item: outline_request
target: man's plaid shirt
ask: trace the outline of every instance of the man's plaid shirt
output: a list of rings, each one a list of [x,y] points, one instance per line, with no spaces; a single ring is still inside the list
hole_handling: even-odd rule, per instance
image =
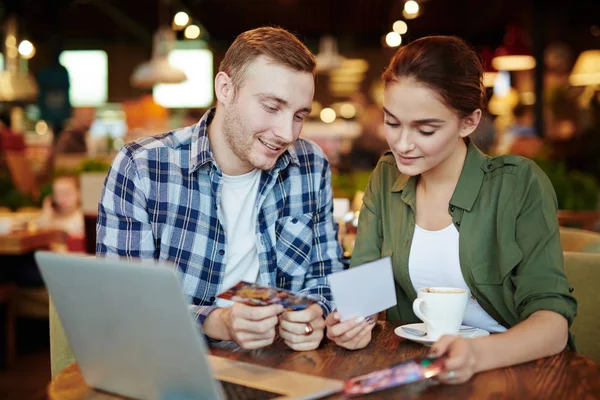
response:
[[[196,125],[153,137],[147,137],[126,144],[116,157],[106,179],[98,210],[96,253],[100,256],[113,257],[154,259],[174,264],[180,275],[182,287],[198,320],[202,323],[211,311],[224,274],[228,239],[218,218],[218,208],[221,202],[222,174],[212,155],[207,134],[207,127],[215,112],[211,108]],[[258,209],[256,239],[260,268],[258,283],[313,295],[327,314],[334,309],[327,275],[343,269],[342,252],[337,237],[337,225],[334,221],[330,165],[321,149],[311,142],[299,139],[280,157],[272,170],[262,171],[256,205]]]

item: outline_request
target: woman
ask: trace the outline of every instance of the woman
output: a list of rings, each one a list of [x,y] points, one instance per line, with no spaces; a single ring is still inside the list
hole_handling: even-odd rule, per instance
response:
[[[469,340],[456,336],[444,336],[431,347],[435,355],[448,355],[445,373],[439,377],[443,382],[464,383],[477,372],[516,364],[555,354],[565,349],[569,336],[568,328],[576,312],[576,301],[571,295],[563,270],[563,260],[559,237],[556,197],[550,181],[531,160],[511,155],[491,158],[483,154],[469,139],[481,119],[484,96],[481,64],[478,56],[459,37],[425,37],[400,48],[383,75],[385,86],[384,112],[385,134],[391,150],[382,157],[372,175],[364,197],[352,262],[352,267],[386,256],[392,257],[398,305],[386,311],[388,319],[409,322],[417,322],[411,306],[420,287],[449,286],[469,289],[471,296],[464,319],[465,323],[497,334]],[[340,323],[337,311],[327,317],[328,337],[339,345],[349,349],[363,348],[370,342],[375,316]]]
[[[43,202],[43,211],[39,221],[40,225],[45,226],[51,226],[56,229],[63,230],[66,234],[66,250],[72,252],[84,252],[85,248],[85,241],[84,216],[80,204],[80,189],[78,177],[75,175],[62,175],[55,178],[52,184],[52,194],[47,196]],[[65,250],[60,246],[55,246],[52,250],[61,251]]]

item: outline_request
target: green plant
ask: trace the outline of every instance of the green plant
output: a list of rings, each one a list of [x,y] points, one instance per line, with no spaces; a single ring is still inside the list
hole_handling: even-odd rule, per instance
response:
[[[347,198],[352,200],[357,191],[365,191],[372,171],[366,171],[360,170],[349,173],[336,173],[332,175],[332,185],[335,198]]]
[[[22,207],[33,206],[39,206],[39,202],[36,202],[31,195],[21,193],[17,190],[12,181],[10,174],[6,171],[0,171],[0,206],[9,208],[12,210],[16,210]]]
[[[554,187],[557,197],[559,209],[568,210],[594,210],[597,208],[600,191],[600,186],[594,175],[576,170],[571,170],[567,168],[566,163],[553,160],[536,160],[541,169],[547,174]]]
[[[107,172],[110,168],[110,164],[96,159],[85,159],[81,164],[79,168],[79,173],[90,172]]]

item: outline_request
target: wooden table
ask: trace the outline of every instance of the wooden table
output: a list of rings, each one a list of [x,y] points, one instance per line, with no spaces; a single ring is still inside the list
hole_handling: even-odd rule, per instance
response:
[[[53,243],[60,243],[64,242],[64,234],[62,231],[51,229],[38,229],[34,231],[22,230],[0,235],[0,255],[14,255],[25,254],[38,249],[46,249]]]
[[[600,365],[574,352],[564,351],[558,355],[513,367],[480,373],[469,382],[461,385],[424,384],[418,383],[394,388],[371,395],[368,399],[400,398],[439,399],[528,399],[536,398],[551,399],[589,399],[600,398]],[[222,343],[211,347],[212,354],[230,359],[337,379],[345,379],[370,372],[427,353],[428,348],[396,336],[392,331],[399,323],[379,322],[374,330],[372,342],[365,349],[357,351],[347,351],[326,340],[317,351],[294,352],[280,341],[266,348],[249,351],[242,350],[234,343]],[[117,399],[121,398],[91,389],[84,381],[77,364],[72,364],[55,377],[48,387],[48,399],[74,400],[79,399],[94,400]],[[343,398],[338,395],[329,399]]]

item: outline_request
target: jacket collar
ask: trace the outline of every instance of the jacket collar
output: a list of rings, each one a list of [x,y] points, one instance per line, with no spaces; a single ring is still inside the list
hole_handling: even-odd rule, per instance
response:
[[[461,174],[451,199],[450,204],[468,211],[472,208],[478,196],[484,177],[486,164],[488,164],[488,157],[478,149],[472,141],[468,139],[467,149],[467,153]],[[402,192],[402,200],[408,204],[413,204],[416,200],[416,187],[418,176],[409,176],[401,174],[397,179],[391,190],[393,192]]]

